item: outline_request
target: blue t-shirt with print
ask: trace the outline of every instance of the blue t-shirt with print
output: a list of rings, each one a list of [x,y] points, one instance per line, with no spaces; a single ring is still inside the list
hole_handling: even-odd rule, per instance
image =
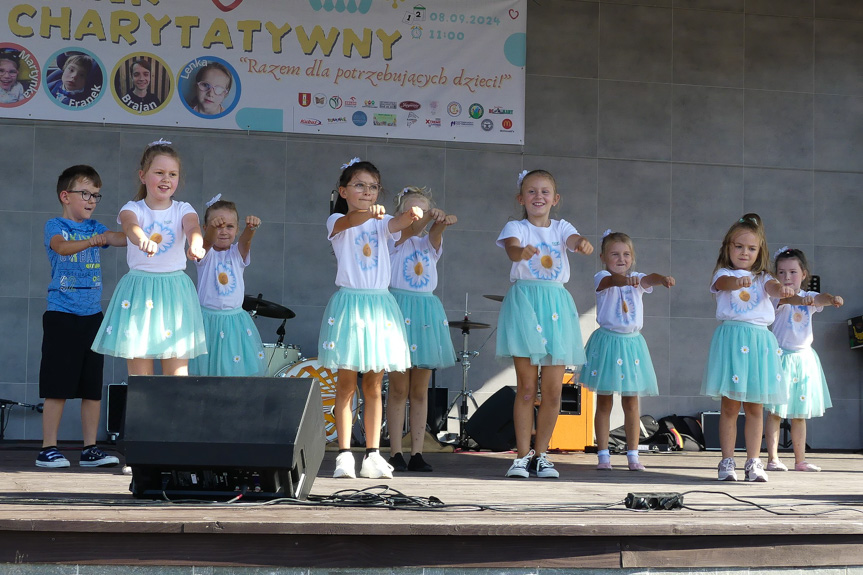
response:
[[[68,241],[84,240],[107,231],[107,227],[97,221],[90,219],[78,222],[60,217],[49,220],[45,227],[44,243],[51,267],[51,281],[48,288],[47,307],[48,311],[59,311],[82,316],[92,315],[101,312],[102,276],[100,258],[100,248],[90,247],[80,252],[66,256],[62,256],[50,248],[51,239],[58,234]]]

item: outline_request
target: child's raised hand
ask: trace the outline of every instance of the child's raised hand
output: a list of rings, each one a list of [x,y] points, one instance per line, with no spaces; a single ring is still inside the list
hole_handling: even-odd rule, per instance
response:
[[[535,255],[540,255],[540,250],[536,247],[532,245],[528,245],[522,248],[522,252],[521,259],[526,260],[530,259]]]
[[[662,285],[666,287],[667,288],[669,288],[675,285],[675,278],[671,276],[662,276],[660,281]]]
[[[432,208],[426,213],[429,218],[437,223],[444,223],[447,216],[443,210],[436,208]]]
[[[840,296],[833,296],[832,298],[831,305],[836,308],[840,307],[844,305],[844,301],[842,297]]]
[[[147,253],[148,257],[151,257],[157,253],[159,248],[157,243],[146,237],[139,240],[138,246],[141,251]]]
[[[458,220],[456,215],[451,214],[447,215],[446,215],[443,223],[448,226],[456,224]]]
[[[261,220],[257,217],[252,215],[247,216],[245,221],[246,227],[252,230],[256,230],[261,224]]]
[[[790,286],[786,286],[782,285],[780,289],[780,299],[795,296],[796,292],[794,288]]]
[[[413,206],[406,212],[411,220],[412,221],[417,221],[423,218],[423,210],[417,206]]]
[[[106,245],[107,239],[104,234],[97,234],[89,238],[89,245],[92,247],[98,247]]]
[[[221,216],[215,216],[209,220],[209,225],[218,228],[224,227],[227,223],[226,217]]]
[[[191,260],[196,261],[200,261],[206,254],[206,250],[201,246],[194,245],[189,247],[187,251],[187,257]]]
[[[386,214],[386,210],[384,206],[379,204],[376,204],[371,206],[368,210],[372,218],[377,219],[383,219],[384,215]]]
[[[745,276],[736,278],[737,289],[738,288],[750,287],[752,282],[751,276]],[[787,297],[786,295],[782,297]]]
[[[809,306],[814,305],[815,301],[815,297],[810,295],[806,295],[801,297],[801,305],[805,306]]]
[[[574,251],[583,253],[584,255],[588,255],[593,254],[594,248],[590,242],[586,238],[582,237],[575,243],[575,249]]]
[[[632,287],[638,286],[640,282],[640,278],[637,276],[632,275],[634,276],[624,276],[624,285],[629,286],[634,286]]]

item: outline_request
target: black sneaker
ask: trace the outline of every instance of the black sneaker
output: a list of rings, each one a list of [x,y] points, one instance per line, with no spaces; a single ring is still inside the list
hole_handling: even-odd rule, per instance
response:
[[[400,452],[389,458],[388,463],[392,466],[394,471],[403,472],[408,470],[408,466],[404,459],[403,454]]]
[[[46,468],[61,468],[70,467],[70,463],[59,451],[56,447],[50,447],[40,451],[35,462],[36,466]]]
[[[432,466],[426,462],[424,460],[421,453],[417,453],[412,455],[407,466],[407,471],[420,472],[432,472],[433,470]]]
[[[119,460],[117,457],[108,455],[99,448],[95,446],[82,450],[79,465],[82,467],[112,467],[119,464]]]

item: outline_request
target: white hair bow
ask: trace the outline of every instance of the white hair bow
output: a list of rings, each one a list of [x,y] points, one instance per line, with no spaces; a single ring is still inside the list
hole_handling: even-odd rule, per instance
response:
[[[358,157],[354,157],[349,161],[341,166],[342,169],[346,169],[356,163],[361,161],[362,160]]]
[[[611,229],[607,229],[603,232],[602,237],[603,239],[612,233],[613,233]]]
[[[207,202],[206,202],[205,206],[208,207],[212,206],[215,203],[220,200],[221,196],[221,192],[212,198]]]
[[[517,181],[517,186],[520,188],[522,184],[524,177],[529,173],[528,170],[523,170],[518,174]]]
[[[148,144],[148,147],[150,147],[158,145],[165,145],[167,146],[172,144],[172,142],[170,141],[165,140],[162,138],[158,139],[160,140],[154,141]]]
[[[787,246],[784,246],[778,250],[774,253],[774,259],[778,257],[781,254],[786,251],[788,251],[791,249]]]

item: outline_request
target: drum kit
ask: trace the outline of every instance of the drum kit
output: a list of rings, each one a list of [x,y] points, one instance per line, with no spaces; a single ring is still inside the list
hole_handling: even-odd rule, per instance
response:
[[[334,415],[337,373],[322,365],[317,358],[304,358],[298,345],[284,343],[286,321],[295,317],[295,313],[285,306],[262,299],[262,293],[255,296],[246,295],[242,307],[254,318],[258,316],[283,320],[276,332],[278,336],[277,343],[263,343],[267,365],[266,376],[271,377],[300,378],[313,378],[319,382],[323,405],[326,438],[327,442],[335,441],[337,437]],[[467,383],[471,360],[479,354],[480,350],[470,350],[468,343],[471,330],[491,328],[490,324],[470,321],[466,294],[465,303],[465,314],[463,320],[448,322],[450,328],[461,330],[463,341],[462,350],[456,352],[457,360],[462,366],[462,388],[449,405],[446,412],[448,415],[458,404],[458,416],[450,418],[459,420],[459,433],[453,445],[459,448],[469,448],[471,443],[465,431],[465,426],[468,420],[468,401],[471,401],[476,409],[478,404]],[[358,398],[359,394],[355,394],[352,407],[354,423],[357,421],[361,402]],[[487,299],[502,302],[504,296],[492,295],[483,295]]]

